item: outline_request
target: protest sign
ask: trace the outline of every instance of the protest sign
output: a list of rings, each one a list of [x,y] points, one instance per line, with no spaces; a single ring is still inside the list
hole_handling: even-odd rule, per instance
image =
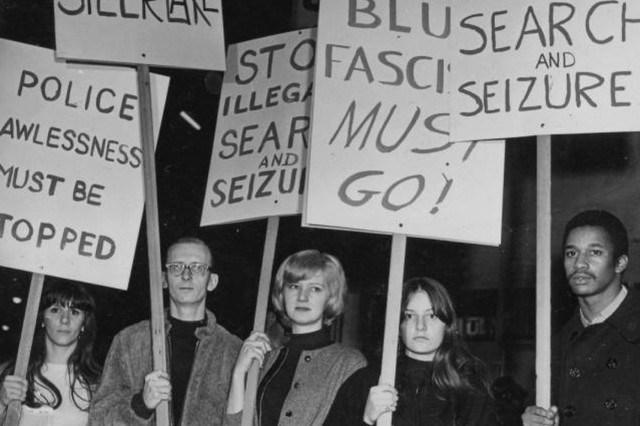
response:
[[[87,61],[111,62],[199,69],[224,70],[225,62],[224,38],[221,0],[172,0],[160,1],[140,0],[134,1],[112,0],[54,0],[56,43],[56,53],[59,57]]]
[[[315,47],[315,30],[301,30],[250,41],[230,46],[218,113],[213,149],[201,221],[201,226],[276,216],[300,214],[306,167],[306,154],[309,142],[310,108]]]
[[[139,132],[138,99],[134,69],[67,64],[55,61],[53,51],[10,41],[0,40],[0,141],[0,265],[23,270],[122,289],[127,287],[136,244],[143,204],[142,155]],[[168,87],[168,78],[155,75],[153,82],[157,133]]]
[[[453,4],[454,57],[452,61],[451,105],[453,109],[451,123],[451,140],[459,140],[516,137],[528,135],[636,131],[640,130],[640,57],[637,53],[640,40],[640,2],[615,2],[590,0],[570,2],[538,1],[456,0]]]
[[[449,131],[448,76],[450,28],[448,24],[449,8],[442,4],[426,3],[400,7],[397,2],[347,2],[335,0],[322,2],[320,13],[308,185],[304,222],[309,226],[351,229],[495,245],[500,243],[504,157],[503,141],[449,143]]]

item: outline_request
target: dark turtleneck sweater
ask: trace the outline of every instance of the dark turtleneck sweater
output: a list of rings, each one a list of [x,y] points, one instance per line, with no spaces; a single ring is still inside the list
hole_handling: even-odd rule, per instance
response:
[[[184,402],[192,368],[196,353],[198,340],[195,334],[196,329],[206,325],[206,319],[195,321],[183,321],[169,316],[169,321],[171,325],[169,333],[170,343],[170,373],[172,389],[172,409],[174,421],[173,425],[179,425],[181,419]]]
[[[326,330],[322,329],[315,332],[304,334],[292,334],[289,340],[270,369],[261,382],[258,389],[258,397],[261,422],[261,426],[277,426],[283,404],[291,388],[300,356],[303,351],[319,349],[327,346],[332,343]]]
[[[195,358],[198,340],[195,334],[196,329],[200,327],[206,326],[206,318],[198,321],[183,321],[169,316],[169,321],[170,325],[169,336],[170,381],[172,386],[171,405],[174,425],[180,424],[187,389],[190,378],[191,371]],[[143,396],[143,390],[132,398],[131,405],[136,414],[142,418],[149,419],[153,414],[155,410],[149,410],[144,403]]]

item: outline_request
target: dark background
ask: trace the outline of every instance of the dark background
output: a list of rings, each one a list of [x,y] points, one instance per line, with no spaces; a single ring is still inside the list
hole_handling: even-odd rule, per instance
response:
[[[152,72],[168,75],[171,80],[156,156],[161,245],[163,253],[169,243],[183,235],[197,235],[210,244],[214,254],[214,269],[220,276],[220,284],[208,301],[208,306],[227,329],[243,338],[251,332],[267,220],[200,228],[199,223],[211,154],[216,113],[222,75],[215,72],[152,68]],[[405,277],[429,275],[443,282],[451,291],[461,316],[486,315],[493,318],[491,340],[503,347],[523,343],[531,345],[535,328],[535,138],[523,138],[506,143],[506,161],[502,243],[500,247],[486,247],[421,239],[408,239]],[[304,248],[314,248],[334,254],[343,262],[352,291],[362,296],[360,305],[362,349],[370,357],[380,352],[391,241],[389,236],[352,232],[302,228],[299,216],[281,218],[275,261],[276,266],[288,255]],[[145,225],[143,217],[128,291],[89,286],[98,301],[99,338],[97,347],[99,358],[104,357],[114,334],[125,326],[149,317],[149,285]],[[629,167],[629,146],[623,134],[554,137],[553,154],[554,178],[623,170]],[[292,0],[222,0],[227,45],[294,29]],[[0,37],[54,49],[53,0],[0,0]],[[16,351],[31,273],[0,267],[0,322],[5,329],[0,330],[0,361]],[[564,322],[574,305],[563,285],[554,286],[554,327]],[[184,110],[203,127],[199,132],[178,115]],[[563,281],[562,272],[556,259],[553,281]],[[15,296],[22,298],[21,304],[13,301]]]

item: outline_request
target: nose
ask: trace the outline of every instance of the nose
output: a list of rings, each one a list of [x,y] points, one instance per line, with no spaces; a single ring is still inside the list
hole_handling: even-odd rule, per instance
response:
[[[301,287],[298,291],[297,298],[298,301],[304,301],[302,302],[308,301],[308,290],[306,290],[302,288]]]
[[[427,329],[427,317],[421,315],[416,318],[416,329],[421,331]]]
[[[183,271],[182,270],[181,278],[186,281],[187,281],[191,280],[192,276],[191,271],[189,267],[185,267]]]
[[[65,309],[62,312],[61,318],[61,322],[64,324],[65,324],[69,323],[70,319],[70,314],[69,310]]]
[[[583,253],[579,253],[576,257],[574,263],[574,265],[575,269],[580,270],[587,269],[588,265],[585,255]]]

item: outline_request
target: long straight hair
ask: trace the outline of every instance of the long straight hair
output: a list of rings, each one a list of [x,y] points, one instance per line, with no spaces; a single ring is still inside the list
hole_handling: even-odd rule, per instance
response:
[[[66,282],[54,282],[46,285],[40,304],[37,319],[37,324],[26,376],[28,386],[25,405],[35,408],[47,405],[55,409],[61,405],[62,397],[59,389],[41,373],[46,359],[46,334],[44,326],[44,313],[50,306],[57,305],[78,309],[84,311],[83,329],[79,335],[76,347],[67,360],[67,373],[70,379],[71,395],[74,404],[83,411],[87,411],[95,388],[100,378],[101,369],[93,354],[93,347],[96,336],[97,329],[95,317],[95,301],[82,284]],[[0,382],[4,380],[5,376],[14,369],[15,361],[1,373]],[[46,394],[42,392],[36,392],[36,383]],[[88,401],[85,397],[81,389],[85,389],[88,395]]]
[[[414,294],[421,291],[427,294],[431,302],[434,314],[446,325],[443,341],[434,356],[432,382],[439,398],[450,402],[455,415],[459,406],[470,393],[489,394],[489,388],[486,379],[486,370],[482,361],[470,353],[458,330],[457,317],[451,297],[444,286],[434,279],[425,277],[419,277],[411,279],[404,283],[401,307],[401,313],[405,312],[407,305]]]

